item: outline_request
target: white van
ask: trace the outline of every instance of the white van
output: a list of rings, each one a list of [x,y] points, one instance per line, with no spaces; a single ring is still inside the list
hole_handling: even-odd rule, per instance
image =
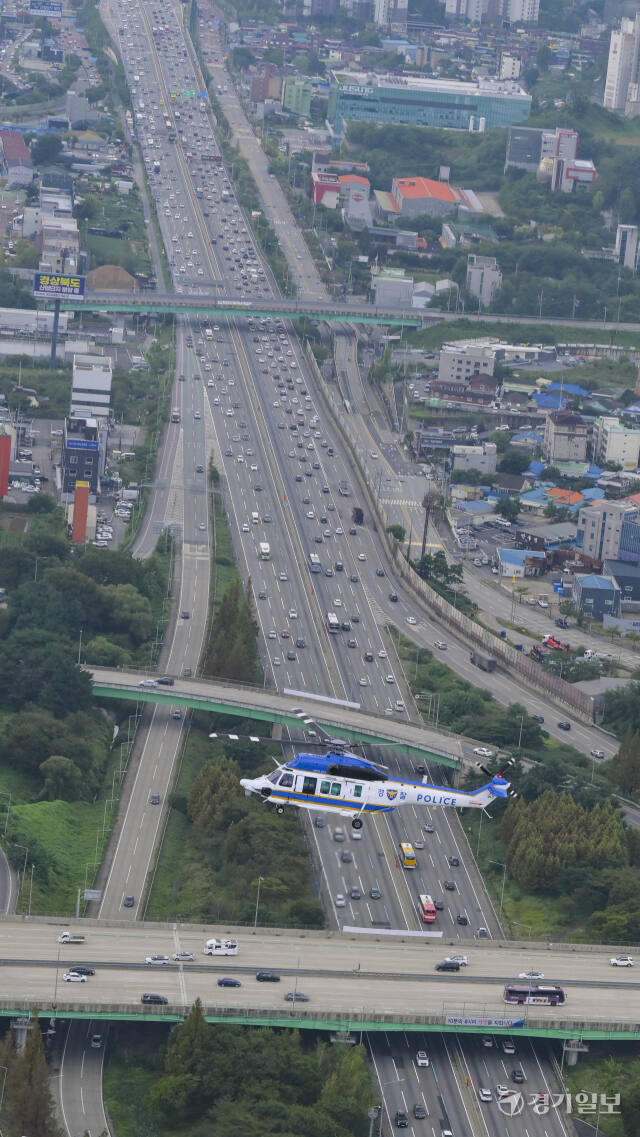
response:
[[[238,948],[237,941],[232,939],[210,939],[205,942],[204,954],[211,955],[221,955],[228,956],[237,954]]]
[[[253,511],[251,515],[251,521],[253,525],[258,525],[260,520],[260,516],[258,512],[257,511]]]

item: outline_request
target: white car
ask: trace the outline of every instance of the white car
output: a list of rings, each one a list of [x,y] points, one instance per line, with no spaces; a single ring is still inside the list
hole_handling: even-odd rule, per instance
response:
[[[473,753],[480,756],[484,757],[489,758],[493,756],[493,751],[486,747],[473,747]]]
[[[366,561],[366,555],[362,552],[358,554],[358,560],[362,562]]]
[[[434,646],[440,650],[447,650],[447,645],[445,641],[444,641],[439,640],[434,642]]]
[[[416,1055],[416,1065],[420,1068],[426,1068],[430,1066],[430,1061],[427,1053],[423,1050],[419,1050]]]
[[[335,904],[336,908],[342,908],[346,907],[346,903],[344,895],[341,893],[337,893],[335,899]]]
[[[408,616],[407,618],[407,622],[409,625],[416,626],[417,622],[416,618],[412,616]]]
[[[288,616],[289,614],[289,619],[296,619],[298,618],[298,614],[296,609],[292,608],[289,611]]]
[[[181,962],[190,961],[195,961],[195,955],[191,952],[185,951],[181,951],[173,954],[173,960]]]
[[[63,977],[64,981],[69,982],[86,982],[87,977],[85,975],[81,974],[71,971],[64,973]]]
[[[519,979],[524,980],[535,981],[539,981],[544,980],[544,973],[537,970],[529,970],[531,971],[526,971],[519,974]]]
[[[139,682],[138,687],[157,687],[157,681],[153,679],[144,679]]]
[[[145,962],[150,965],[166,965],[169,961],[168,956],[160,954],[156,954],[145,958]]]
[[[496,1095],[499,1100],[504,1097],[508,1095],[510,1091],[508,1087],[499,1083],[496,1087]]]
[[[610,965],[620,967],[630,967],[634,965],[633,957],[629,956],[619,956],[610,959]]]
[[[468,966],[468,959],[467,955],[461,954],[446,957],[446,962],[453,962],[457,963],[461,966]]]

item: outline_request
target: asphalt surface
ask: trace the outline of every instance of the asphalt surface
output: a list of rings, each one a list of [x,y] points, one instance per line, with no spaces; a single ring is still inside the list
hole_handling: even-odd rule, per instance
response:
[[[221,473],[240,570],[253,581],[267,684],[348,698],[381,714],[401,696],[411,706],[382,628],[389,612],[409,615],[408,600],[393,606],[388,597],[391,587],[372,528],[348,535],[354,498],[339,495],[338,481],[350,478],[350,468],[338,439],[329,437],[296,341],[276,323],[250,329],[247,322],[214,325],[186,321],[179,326],[177,376],[173,402],[182,420],[167,429],[147,521],[136,542],[136,554],[146,555],[164,524],[182,532],[182,570],[177,622],[165,668],[178,676],[186,665],[198,669],[208,600],[210,521],[206,476],[196,469],[213,458]],[[135,123],[178,295],[198,296],[220,284],[225,292],[256,299],[268,295],[269,283],[220,162],[205,104],[181,93],[199,88],[175,9],[143,8],[111,4],[133,97]],[[466,867],[458,818],[438,819],[432,850],[419,851],[419,872],[407,875],[395,869],[396,842],[413,831],[418,818],[396,824],[396,816],[363,838],[346,877],[328,829],[315,831],[327,886],[332,895],[353,879],[382,881],[382,909],[392,926],[417,925],[416,896],[425,886],[439,892],[450,848],[463,852],[454,896],[441,915],[448,933],[471,941],[479,926],[497,927],[486,896]],[[180,744],[182,725],[162,707],[155,708],[121,825],[100,916],[136,921],[161,824],[162,810]],[[373,909],[351,899],[341,918],[370,926]],[[334,611],[352,627],[332,637],[325,632],[326,612]],[[319,554],[324,572],[312,575],[306,567],[310,551]],[[258,542],[269,541],[271,560],[259,560]],[[469,914],[469,926],[453,923],[462,912]],[[135,896],[132,909],[121,908],[126,894]],[[150,805],[150,793],[159,793],[161,807]],[[374,655],[372,664],[363,659],[365,650]],[[280,208],[274,184],[273,209]],[[289,647],[302,637],[306,647]]]

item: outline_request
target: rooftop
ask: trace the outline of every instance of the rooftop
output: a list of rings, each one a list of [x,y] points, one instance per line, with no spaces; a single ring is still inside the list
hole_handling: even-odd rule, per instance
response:
[[[595,590],[612,590],[614,587],[614,582],[609,577],[593,574],[582,575],[576,578],[576,583],[579,581],[581,588],[586,587]]]
[[[518,97],[527,102],[531,102],[531,96],[514,81],[483,78],[473,81],[464,81],[445,78],[432,79],[419,75],[376,74],[353,71],[335,71],[331,73],[334,81],[344,86],[374,89],[376,87],[430,93],[448,93],[460,96],[483,95],[491,97],[506,98]]]
[[[512,549],[499,547],[496,551],[500,560],[505,563],[509,563],[520,566],[524,566],[527,560],[535,559],[544,560],[546,554],[542,551],[522,549]]]
[[[448,183],[422,177],[394,179],[394,183],[402,197],[409,199],[432,198],[451,203],[455,203],[458,199]]]

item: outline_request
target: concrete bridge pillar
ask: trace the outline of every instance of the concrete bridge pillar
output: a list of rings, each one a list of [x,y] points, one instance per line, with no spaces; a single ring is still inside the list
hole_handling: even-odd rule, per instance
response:
[[[11,1024],[14,1034],[14,1038],[16,1050],[21,1053],[26,1045],[27,1033],[32,1028],[32,1021],[27,1017],[21,1017],[12,1020]]]
[[[563,1041],[563,1063],[566,1062],[567,1066],[574,1067],[577,1063],[579,1053],[588,1053],[590,1047],[586,1043],[573,1039]]]

